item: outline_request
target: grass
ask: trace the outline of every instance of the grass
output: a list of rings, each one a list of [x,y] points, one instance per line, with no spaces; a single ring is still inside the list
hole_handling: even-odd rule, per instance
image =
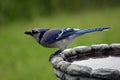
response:
[[[109,9],[92,11],[88,11],[81,13],[76,14],[72,14],[66,15],[67,14],[62,14],[58,16],[43,18],[37,18],[32,21],[25,21],[17,22],[9,24],[3,25],[0,28],[0,80],[55,80],[57,79],[54,74],[53,69],[49,61],[48,62],[49,55],[55,51],[57,49],[52,49],[44,48],[40,46],[35,41],[33,38],[25,35],[24,32],[25,31],[29,29],[31,29],[35,27],[54,28],[64,28],[69,27],[74,28],[78,28],[82,29],[96,27],[107,26],[111,27],[110,31],[106,32],[103,32],[93,33],[82,36],[75,40],[75,42],[69,47],[73,47],[83,45],[87,45],[103,43],[111,44],[112,43],[119,43],[120,39],[120,35],[119,37],[120,31],[119,32],[120,26],[120,8],[112,8],[114,9]]]

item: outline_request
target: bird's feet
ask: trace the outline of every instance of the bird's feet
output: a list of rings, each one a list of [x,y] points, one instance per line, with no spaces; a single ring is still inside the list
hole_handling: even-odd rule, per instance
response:
[[[57,50],[56,52],[50,55],[49,60],[50,62],[51,60],[54,56],[59,55],[62,51],[61,50]]]

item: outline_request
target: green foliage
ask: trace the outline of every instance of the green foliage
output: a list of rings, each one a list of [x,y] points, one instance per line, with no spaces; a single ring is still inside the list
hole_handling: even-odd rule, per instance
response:
[[[4,25],[0,27],[0,80],[57,80],[57,79],[54,74],[53,69],[49,61],[48,62],[49,55],[55,51],[57,49],[49,49],[41,47],[38,43],[36,43],[34,39],[31,37],[24,34],[24,30],[25,31],[34,27],[54,28],[60,28],[64,27],[64,28],[68,27],[84,29],[86,28],[97,27],[108,26],[112,28],[110,30],[106,32],[102,32],[87,34],[78,38],[70,47],[73,47],[83,45],[87,45],[103,43],[109,43],[107,44],[115,43],[119,43],[120,39],[119,35],[120,33],[119,28],[120,30],[120,23],[119,25],[120,17],[120,8],[113,8],[111,9],[100,10],[92,11],[86,11],[86,12],[74,15],[71,14],[67,15],[62,15],[62,14],[57,16],[45,18],[37,18],[30,22],[25,22],[25,21],[8,24]]]
[[[66,13],[71,13],[82,12],[86,10],[93,9],[99,9],[109,7],[115,7],[120,5],[120,0],[0,0],[0,25],[1,23],[5,24],[7,22],[14,21],[22,19],[26,19],[31,20],[35,18],[33,17],[44,16],[49,16],[53,15],[57,13],[68,12]]]

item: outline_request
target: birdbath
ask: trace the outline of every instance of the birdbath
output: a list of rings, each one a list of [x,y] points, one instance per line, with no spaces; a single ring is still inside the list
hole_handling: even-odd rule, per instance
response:
[[[118,44],[110,44],[112,45],[104,44],[99,44],[88,46],[79,46],[71,49],[67,49],[60,54],[61,55],[57,55],[53,57],[52,57],[51,61],[52,67],[53,65],[54,72],[58,79],[59,80],[120,80],[120,48],[120,44],[116,43]]]

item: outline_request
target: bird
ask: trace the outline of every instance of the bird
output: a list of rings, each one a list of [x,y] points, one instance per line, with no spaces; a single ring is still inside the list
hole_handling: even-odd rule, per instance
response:
[[[105,31],[109,30],[110,27],[99,27],[101,28],[96,28],[82,29],[83,30],[76,28],[51,28],[53,29],[47,28],[35,28],[31,30],[27,31],[25,31],[25,34],[32,36],[38,43],[44,47],[49,48],[59,48],[59,50],[54,53],[50,56],[49,60],[51,60],[52,56],[53,58],[54,56],[59,54],[67,48],[76,38],[82,35],[89,33],[101,31]]]

